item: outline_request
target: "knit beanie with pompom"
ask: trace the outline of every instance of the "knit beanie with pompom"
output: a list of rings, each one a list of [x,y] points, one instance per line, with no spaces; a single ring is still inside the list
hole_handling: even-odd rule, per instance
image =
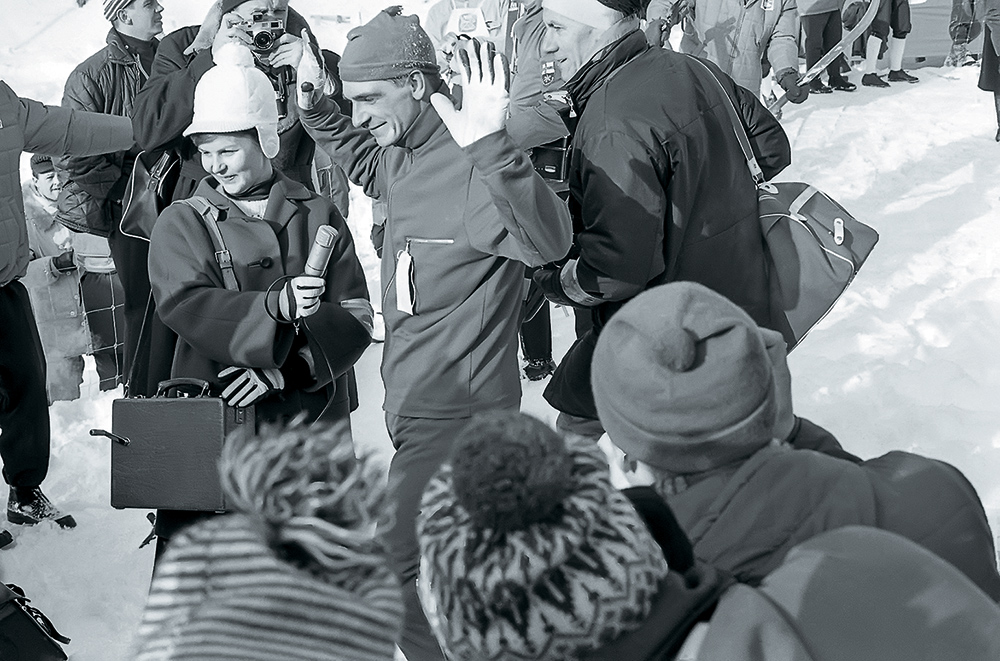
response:
[[[420,25],[418,17],[414,15],[403,16],[401,6],[394,6],[383,10],[365,25],[354,28],[347,35],[348,42],[344,48],[339,67],[340,78],[345,82],[364,82],[395,79],[407,75],[415,70],[434,75],[439,72],[436,53],[430,38]]]
[[[592,387],[599,417],[612,442],[632,458],[674,475],[697,474],[744,459],[771,442],[775,415],[775,388],[771,362],[759,328],[748,314],[725,297],[697,283],[675,282],[650,289],[628,302],[605,325],[598,340],[592,362]]]
[[[266,74],[255,67],[252,53],[246,48],[236,44],[224,44],[214,55],[216,65],[207,71],[200,79],[195,90],[193,116],[192,123],[182,132],[186,136],[205,133],[233,133],[255,128],[261,148],[267,158],[274,158],[279,151],[278,120],[277,104],[274,89]]]
[[[165,661],[237,658],[247,661],[307,661],[384,661],[393,657],[403,611],[401,592],[376,533],[376,524],[386,511],[387,495],[383,467],[366,457],[356,461],[349,434],[335,428],[317,431],[299,424],[282,431],[266,428],[259,437],[228,439],[219,467],[224,491],[234,513],[201,521],[173,538],[155,573],[139,632],[137,661]]]
[[[447,464],[433,477],[424,493],[417,525],[421,564],[418,586],[425,612],[439,642],[451,658],[539,660],[577,658],[638,627],[648,614],[668,570],[662,551],[629,501],[612,487],[606,457],[593,442],[577,437],[565,439],[537,419],[514,411],[478,415],[463,432]]]

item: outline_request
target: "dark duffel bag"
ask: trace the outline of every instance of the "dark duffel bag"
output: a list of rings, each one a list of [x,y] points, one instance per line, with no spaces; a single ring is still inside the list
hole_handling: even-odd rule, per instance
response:
[[[196,511],[225,511],[227,506],[218,475],[218,463],[225,440],[233,434],[253,434],[255,430],[255,412],[253,407],[237,408],[229,406],[220,398],[208,396],[209,383],[199,379],[174,379],[160,383],[155,397],[118,399],[113,402],[112,431],[92,430],[91,434],[112,438],[111,469],[111,505],[116,508],[162,509]]]
[[[39,610],[29,605],[29,600],[22,589],[15,585],[10,584],[4,585],[0,584],[0,658],[4,661],[65,661],[67,656],[60,644],[68,644],[70,639],[60,634],[48,618]]]

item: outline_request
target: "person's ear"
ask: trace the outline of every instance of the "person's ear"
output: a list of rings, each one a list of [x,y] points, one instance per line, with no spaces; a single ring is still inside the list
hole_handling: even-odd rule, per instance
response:
[[[115,17],[120,23],[131,26],[132,22],[127,9],[123,8],[118,10]]]
[[[416,100],[420,101],[426,99],[429,95],[430,91],[426,76],[421,71],[412,71],[409,75],[407,80],[412,97]]]

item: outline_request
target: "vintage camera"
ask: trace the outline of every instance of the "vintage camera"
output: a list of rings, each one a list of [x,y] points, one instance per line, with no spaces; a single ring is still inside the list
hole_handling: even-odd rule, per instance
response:
[[[278,41],[285,31],[283,18],[269,12],[258,11],[253,13],[249,33],[252,45],[252,50],[260,54],[268,54],[277,46]]]

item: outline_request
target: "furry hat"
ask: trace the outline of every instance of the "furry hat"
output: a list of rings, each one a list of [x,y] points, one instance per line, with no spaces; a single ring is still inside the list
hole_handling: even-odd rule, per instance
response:
[[[417,527],[422,560],[418,584],[424,609],[439,641],[452,658],[540,660],[574,658],[638,627],[648,614],[668,570],[663,554],[630,502],[611,485],[606,457],[595,444],[579,437],[565,439],[533,417],[513,412],[497,412],[474,417],[455,446],[451,459],[431,480],[423,496]]]
[[[634,298],[612,317],[600,334],[592,361],[592,386],[599,417],[612,442],[634,459],[673,474],[700,473],[747,457],[771,441],[775,416],[775,388],[771,363],[761,332],[750,316],[723,296],[697,283],[677,282],[655,287]]]
[[[362,82],[391,79],[406,75],[415,70],[427,73],[439,73],[435,49],[430,38],[420,25],[418,17],[414,15],[403,16],[401,6],[393,6],[382,11],[366,24],[352,29],[348,35],[339,66],[340,78],[346,82]]]
[[[367,459],[355,460],[349,435],[295,426],[281,433],[266,429],[260,437],[228,440],[220,465],[223,489],[235,514],[212,518],[194,525],[173,539],[155,573],[140,629],[138,661],[223,658],[238,658],[250,661],[302,661],[322,658],[331,661],[382,661],[392,658],[402,615],[402,599],[398,582],[388,565],[374,527],[387,505],[384,468]]]
[[[202,76],[195,90],[193,120],[183,133],[186,136],[203,133],[232,133],[255,128],[260,145],[267,158],[274,158],[279,151],[278,120],[277,104],[274,89],[266,74],[255,68],[252,54],[248,49],[235,44],[225,44],[215,55],[216,66],[210,69]]]

